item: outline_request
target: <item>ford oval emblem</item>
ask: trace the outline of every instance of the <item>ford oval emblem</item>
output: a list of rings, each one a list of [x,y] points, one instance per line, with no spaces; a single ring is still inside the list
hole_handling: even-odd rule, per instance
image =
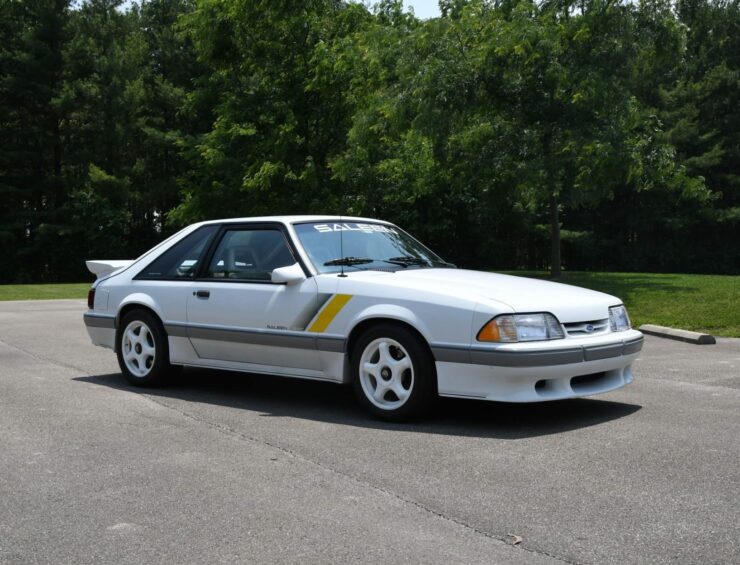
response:
[[[595,329],[593,325],[591,324],[587,324],[585,328],[585,331],[588,333],[592,333],[594,330]]]

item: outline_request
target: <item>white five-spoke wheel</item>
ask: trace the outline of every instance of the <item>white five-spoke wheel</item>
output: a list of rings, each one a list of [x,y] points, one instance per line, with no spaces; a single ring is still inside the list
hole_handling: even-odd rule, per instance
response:
[[[367,399],[380,409],[391,410],[398,408],[409,399],[414,385],[414,368],[408,352],[398,341],[388,338],[378,338],[369,343],[363,351],[360,362],[360,382]]]
[[[390,323],[380,323],[367,329],[353,345],[351,353],[351,362],[353,370],[353,386],[358,399],[373,415],[386,420],[403,420],[415,417],[429,409],[436,397],[436,376],[434,363],[428,345],[416,332],[404,326]]]
[[[144,377],[148,375],[153,367],[156,356],[156,346],[151,329],[142,321],[138,320],[134,320],[127,326],[123,332],[122,347],[123,358],[126,366],[131,373],[137,377]]]
[[[117,354],[119,365],[124,376],[129,383],[136,386],[155,386],[161,384],[173,368],[169,362],[168,339],[161,322],[153,313],[142,309],[138,309],[127,312],[121,319],[117,336]]]

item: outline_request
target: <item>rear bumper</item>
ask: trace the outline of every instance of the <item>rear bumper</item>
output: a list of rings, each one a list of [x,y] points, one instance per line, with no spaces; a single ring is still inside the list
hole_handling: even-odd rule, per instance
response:
[[[439,395],[511,402],[536,402],[580,397],[598,394],[621,388],[633,381],[632,365],[642,348],[644,339],[639,331],[631,331],[618,340],[614,340],[615,335],[611,333],[611,341],[600,340],[596,343],[582,342],[578,345],[547,349],[528,346],[518,350],[511,348],[472,348],[468,350],[469,355],[462,355],[460,350],[453,352],[433,348],[436,360]]]
[[[115,336],[116,332],[115,323],[115,317],[88,312],[83,315],[83,319],[89,336],[93,344],[111,349],[115,349]]]

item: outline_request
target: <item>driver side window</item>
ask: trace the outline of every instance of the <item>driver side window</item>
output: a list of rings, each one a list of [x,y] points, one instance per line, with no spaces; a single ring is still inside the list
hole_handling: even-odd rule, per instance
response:
[[[208,278],[219,279],[270,282],[273,269],[291,265],[296,262],[282,232],[276,229],[234,229],[225,232],[211,260],[206,274]]]

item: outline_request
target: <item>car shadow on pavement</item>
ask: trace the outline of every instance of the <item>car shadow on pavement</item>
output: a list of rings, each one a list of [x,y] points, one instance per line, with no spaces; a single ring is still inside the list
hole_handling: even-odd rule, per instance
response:
[[[220,406],[257,413],[263,417],[290,417],[358,427],[474,437],[488,437],[502,439],[519,439],[554,434],[601,424],[628,416],[642,409],[639,405],[592,398],[521,404],[443,398],[431,416],[412,423],[390,423],[377,420],[366,414],[356,401],[350,387],[328,383],[255,374],[242,374],[224,371],[188,368],[183,371],[171,385],[161,388],[138,388],[129,386],[120,373],[78,377],[73,380],[128,391],[156,399],[165,404],[175,406],[168,399]],[[178,404],[176,409],[188,412],[187,405]]]

